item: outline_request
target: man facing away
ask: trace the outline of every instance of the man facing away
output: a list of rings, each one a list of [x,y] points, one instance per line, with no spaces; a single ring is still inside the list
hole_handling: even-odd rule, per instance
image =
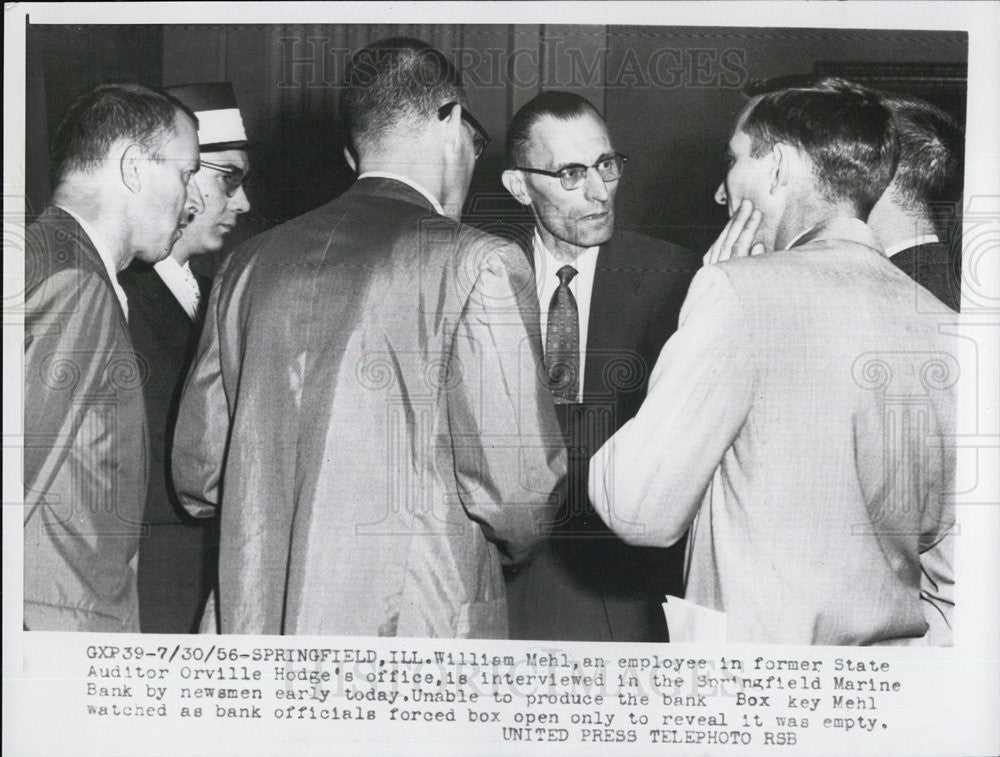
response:
[[[716,198],[730,208],[732,228],[748,223],[740,245],[762,245],[765,253],[702,268],[692,283],[677,330],[659,356],[642,409],[591,459],[590,494],[601,517],[635,543],[670,545],[691,527],[685,600],[671,617],[672,639],[856,645],[869,644],[949,643],[953,600],[952,548],[954,455],[948,442],[954,428],[957,362],[933,312],[934,298],[887,260],[864,219],[893,177],[898,147],[889,112],[874,94],[845,88],[839,91],[785,89],[753,99],[741,114],[729,144],[730,167]],[[683,434],[687,444],[670,447],[663,442]]]
[[[115,276],[135,257],[153,263],[167,256],[190,215],[202,211],[203,204],[193,178],[199,167],[196,121],[192,113],[175,101],[137,84],[101,85],[83,94],[71,107],[59,127],[53,145],[55,188],[51,203],[27,229],[26,250],[24,514],[24,626],[32,630],[137,631],[139,626],[135,563],[146,483],[146,433],[142,388],[149,367],[134,356],[127,327],[128,304]]]
[[[960,245],[944,236],[935,215],[942,215],[953,222],[961,203],[963,185],[964,141],[962,130],[951,116],[931,104],[917,98],[885,95],[884,102],[891,112],[900,142],[899,164],[892,181],[871,212],[868,222],[892,262],[954,311],[959,311],[961,267]]]
[[[508,627],[501,561],[520,561],[543,534],[542,525],[551,519],[550,493],[565,471],[565,458],[552,403],[536,374],[540,353],[530,269],[516,248],[457,222],[477,157],[488,138],[468,112],[458,73],[440,52],[416,40],[392,38],[359,51],[346,72],[340,109],[360,178],[337,200],[251,240],[232,255],[214,284],[202,340],[182,397],[172,459],[176,488],[189,510],[211,511],[221,501],[219,605],[221,632],[459,637],[504,637]]]
[[[213,83],[170,87],[165,91],[191,109],[199,119],[200,171],[195,180],[204,202],[204,210],[191,218],[169,256],[152,265],[136,260],[118,276],[128,298],[130,310],[129,327],[135,351],[146,361],[149,373],[143,386],[150,439],[150,461],[144,517],[144,533],[140,543],[138,573],[141,627],[143,632],[186,633],[196,632],[201,611],[214,580],[218,541],[203,519],[192,522],[180,506],[167,475],[168,453],[181,387],[198,342],[210,281],[191,270],[190,258],[222,250],[224,240],[250,205],[241,183],[249,170],[246,135],[231,83]]]
[[[678,313],[698,259],[678,246],[615,227],[615,197],[627,158],[616,151],[603,118],[585,98],[571,92],[551,91],[539,95],[519,110],[508,127],[505,186],[519,202],[531,209],[536,224],[524,252],[534,271],[550,385],[569,451],[569,477],[554,532],[532,560],[510,577],[508,588],[513,636],[517,638],[559,640],[667,641],[662,605],[664,594],[680,592],[683,554],[681,544],[671,550],[629,546],[605,527],[589,504],[586,489],[588,459],[618,427],[633,416],[643,400],[650,370],[664,342],[676,328]]]

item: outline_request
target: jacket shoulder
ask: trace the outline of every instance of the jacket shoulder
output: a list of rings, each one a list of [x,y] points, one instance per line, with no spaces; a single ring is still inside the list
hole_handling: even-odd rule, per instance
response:
[[[612,247],[616,256],[628,261],[637,268],[665,272],[692,273],[701,266],[701,258],[688,249],[663,239],[656,238],[631,230],[617,230],[612,238]]]
[[[80,225],[72,218],[44,214],[25,229],[25,279],[26,291],[32,291],[47,279],[69,269],[80,269],[89,273],[99,273],[103,266],[92,244]]]

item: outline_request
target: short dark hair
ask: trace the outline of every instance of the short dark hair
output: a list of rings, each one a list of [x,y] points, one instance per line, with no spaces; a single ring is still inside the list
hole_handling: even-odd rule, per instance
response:
[[[921,99],[887,94],[883,100],[892,114],[900,144],[900,155],[892,189],[894,201],[912,211],[928,213],[932,206],[953,205],[961,201],[964,175],[964,133],[956,120],[939,108]]]
[[[594,106],[586,98],[574,93],[563,91],[548,91],[538,95],[517,111],[508,127],[505,143],[505,157],[507,169],[526,163],[532,128],[543,118],[549,116],[561,120],[570,120],[591,112],[603,122],[603,118]]]
[[[817,87],[789,88],[766,93],[751,102],[739,126],[751,139],[751,156],[760,157],[780,141],[804,150],[813,163],[815,176],[823,194],[829,201],[850,203],[862,218],[866,218],[892,179],[899,157],[899,143],[891,114],[878,93],[846,82]]]
[[[436,118],[439,107],[453,100],[465,103],[460,74],[453,64],[438,50],[420,40],[398,37],[378,41],[357,52],[346,69],[339,104],[342,123],[353,145],[374,143],[399,125],[418,119]]]
[[[178,112],[188,116],[197,127],[197,118],[188,108],[172,97],[135,83],[112,83],[98,85],[86,91],[71,105],[57,129],[52,145],[51,154],[53,183],[58,184],[72,171],[86,170],[99,164],[107,155],[112,145],[119,140],[127,139],[142,146],[148,152],[154,154],[162,136],[167,133],[173,133]]]

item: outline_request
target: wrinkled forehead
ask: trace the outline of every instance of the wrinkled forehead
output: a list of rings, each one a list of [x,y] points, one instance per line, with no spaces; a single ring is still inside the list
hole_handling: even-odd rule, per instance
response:
[[[228,150],[209,152],[201,152],[201,158],[206,161],[229,168],[237,169],[245,174],[249,172],[250,166],[249,156],[246,151],[237,149],[230,149]]]
[[[605,124],[596,114],[589,111],[566,120],[549,115],[541,117],[532,127],[527,153],[537,168],[545,164],[549,167],[571,164],[591,165],[613,150],[609,133]]]

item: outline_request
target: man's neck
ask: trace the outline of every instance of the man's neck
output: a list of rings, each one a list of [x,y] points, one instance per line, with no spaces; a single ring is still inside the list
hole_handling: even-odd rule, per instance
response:
[[[815,204],[810,203],[789,209],[779,223],[776,230],[774,246],[775,250],[786,250],[796,241],[816,227],[829,223],[837,218],[858,218],[858,213],[848,204],[831,204],[827,203]]]
[[[125,233],[125,226],[119,213],[112,212],[95,198],[82,193],[75,193],[58,187],[51,199],[51,203],[67,210],[81,219],[98,234],[111,256],[116,271],[124,270],[133,257]]]
[[[556,237],[551,234],[540,225],[536,225],[536,232],[537,238],[552,257],[561,262],[571,264],[575,261],[590,248],[578,246],[567,242]]]
[[[181,244],[184,240],[183,236],[175,243],[171,250],[169,257],[174,259],[181,266],[185,265],[194,254],[194,250],[188,249],[185,245]]]
[[[868,222],[880,244],[886,249],[897,248],[908,241],[936,234],[935,226],[924,214],[908,211],[893,203],[879,201],[869,217]]]
[[[372,172],[392,174],[404,178],[421,187],[438,201],[447,217],[459,220],[461,215],[463,197],[457,199],[450,196],[446,184],[441,165],[436,163],[422,161],[417,155],[408,160],[396,159],[389,155],[362,159],[357,166],[358,176]]]

